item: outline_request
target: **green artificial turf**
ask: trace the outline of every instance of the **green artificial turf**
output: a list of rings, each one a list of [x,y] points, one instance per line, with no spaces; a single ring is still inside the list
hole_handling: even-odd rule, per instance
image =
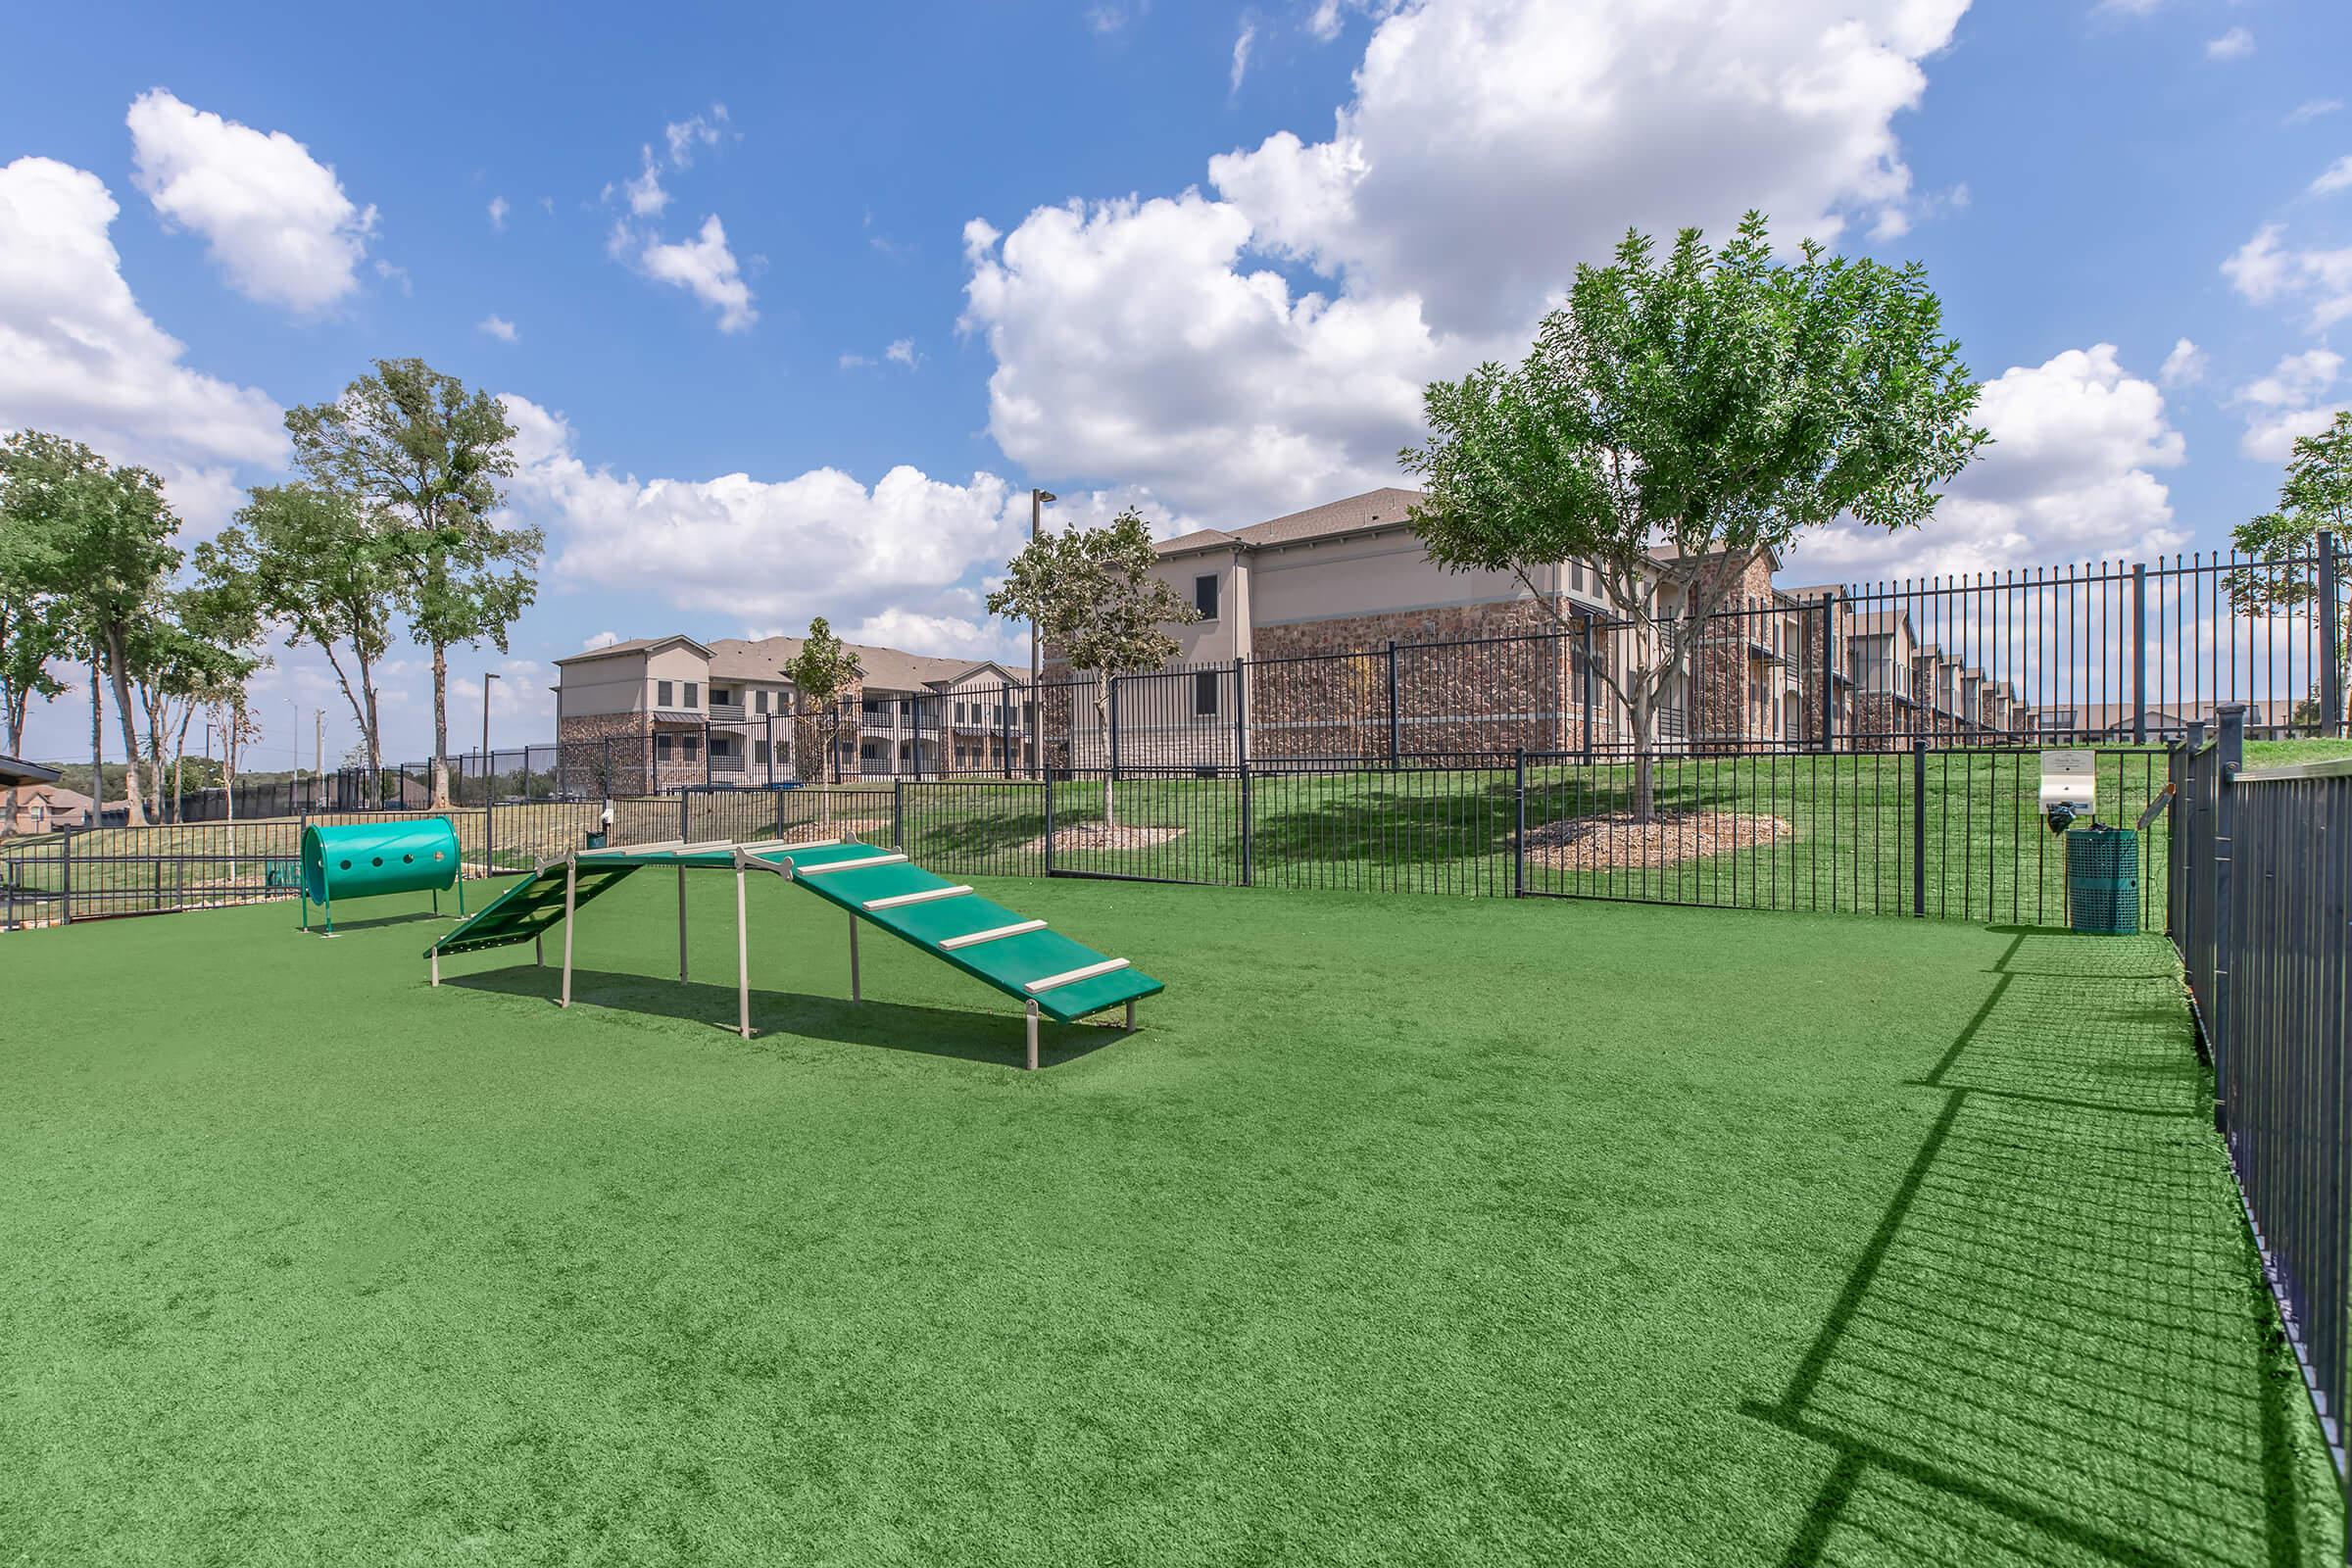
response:
[[[733,1036],[731,878],[693,878],[692,986],[675,983],[675,887],[641,875],[582,913],[574,1008],[521,948],[453,959],[426,989],[420,899],[352,906],[332,943],[294,934],[289,906],[258,906],[0,936],[0,1562],[28,1564],[2319,1563],[2341,1555],[2330,1475],[2252,1267],[2166,945],[1914,922],[1527,902],[1321,896],[1019,880],[981,889],[1167,981],[1138,1031],[1050,1027],[1051,1071],[1018,1072],[1019,1021],[996,994],[869,932],[862,1006],[849,1006],[840,912],[772,882],[752,886],[757,1041]]]

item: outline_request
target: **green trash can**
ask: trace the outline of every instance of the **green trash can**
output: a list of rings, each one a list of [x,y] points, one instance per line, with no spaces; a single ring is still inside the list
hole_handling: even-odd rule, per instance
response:
[[[2069,832],[2065,837],[2068,901],[2071,928],[2078,932],[2107,934],[2134,934],[2138,931],[2139,874],[2136,831],[2096,823],[2087,829]]]

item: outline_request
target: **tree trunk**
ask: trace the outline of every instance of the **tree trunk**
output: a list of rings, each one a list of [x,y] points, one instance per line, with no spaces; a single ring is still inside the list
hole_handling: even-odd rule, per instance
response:
[[[1105,830],[1117,828],[1114,783],[1109,763],[1112,753],[1107,674],[1097,671],[1096,702],[1099,731],[1102,738],[1102,819]]]
[[[1642,680],[1637,683],[1633,696],[1631,718],[1635,751],[1635,791],[1634,815],[1637,822],[1645,825],[1653,820],[1655,810],[1654,782],[1656,689],[1655,680]]]
[[[28,698],[21,703],[14,691],[0,693],[0,700],[5,702],[4,717],[6,728],[6,755],[17,758],[23,755],[23,736],[28,710]],[[0,839],[15,834],[19,802],[18,789],[13,784],[0,798]]]
[[[99,826],[101,805],[103,798],[103,686],[99,658],[94,643],[90,664],[91,706],[92,769],[89,794],[90,804],[85,819],[85,829]]]
[[[434,808],[446,808],[449,804],[447,772],[445,760],[447,750],[447,716],[446,645],[436,639],[431,645],[434,721],[434,754],[431,765],[431,804]],[[489,763],[485,759],[485,776]]]
[[[140,756],[136,733],[136,720],[130,696],[122,636],[111,630],[107,637],[109,674],[114,688],[126,760],[125,773],[126,825],[137,827],[147,823],[139,781]]]

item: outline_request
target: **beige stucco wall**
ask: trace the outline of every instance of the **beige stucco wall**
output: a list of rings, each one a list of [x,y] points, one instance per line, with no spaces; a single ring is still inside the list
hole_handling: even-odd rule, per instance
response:
[[[648,657],[644,682],[644,702],[646,706],[671,709],[708,710],[709,659],[692,648],[680,644],[656,651]],[[665,679],[674,682],[671,702],[663,705],[656,701],[657,682]],[[694,704],[686,703],[683,682],[699,683]]]
[[[559,668],[559,719],[636,712],[646,708],[647,686],[643,653],[632,653],[567,663]]]
[[[1251,559],[1250,593],[1252,624],[1263,626],[1423,609],[1516,601],[1533,597],[1514,575],[1497,572],[1451,573],[1430,561],[1416,535],[1402,529],[1255,551]],[[1539,574],[1539,582],[1546,594],[1559,591],[1557,568]]]
[[[1246,557],[1238,560],[1234,551],[1229,549],[1193,553],[1160,562],[1153,574],[1169,584],[1183,604],[1194,605],[1197,578],[1214,575],[1218,580],[1218,615],[1214,618],[1166,628],[1179,645],[1174,662],[1222,662],[1250,655],[1250,582],[1251,571]]]

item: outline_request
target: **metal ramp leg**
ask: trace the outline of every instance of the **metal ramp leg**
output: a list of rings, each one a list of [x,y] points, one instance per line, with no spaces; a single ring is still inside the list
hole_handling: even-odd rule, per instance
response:
[[[744,869],[738,864],[735,874],[735,883],[738,948],[739,1036],[748,1042],[752,1037],[750,1017],[748,972],[748,940],[746,928],[746,878]]]
[[[859,964],[858,917],[852,913],[849,917],[850,925],[850,941],[849,945],[851,1000],[855,1003],[861,1003],[861,993]]]
[[[570,1005],[573,959],[573,936],[576,902],[576,859],[567,860],[565,878],[564,962],[559,1006],[566,1008]]]
[[[1026,1070],[1034,1071],[1039,1069],[1040,1048],[1039,1036],[1040,1028],[1040,1017],[1039,1006],[1034,999],[1026,1003]]]

